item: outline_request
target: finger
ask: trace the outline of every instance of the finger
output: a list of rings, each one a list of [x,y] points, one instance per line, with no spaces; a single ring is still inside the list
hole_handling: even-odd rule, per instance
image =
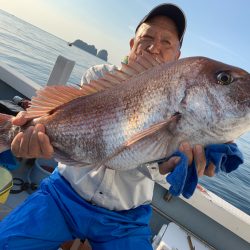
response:
[[[25,122],[26,124],[28,120],[29,119],[25,118],[26,112],[24,111],[22,111],[18,113],[16,117],[12,118],[12,124],[17,126],[21,126],[25,124]]]
[[[22,140],[23,136],[23,132],[19,132],[14,138],[11,144],[11,150],[13,154],[17,157],[21,157],[19,155],[20,144]]]
[[[51,158],[53,156],[54,152],[53,146],[50,143],[49,137],[45,134],[41,132],[39,132],[38,135],[39,140],[40,144],[40,148],[43,156],[45,158]]]
[[[159,64],[166,62],[163,60],[164,59],[158,56],[156,56],[155,59],[158,63],[161,63]]]
[[[195,145],[193,152],[194,150],[194,160],[196,164],[196,168],[197,170],[198,176],[202,176],[204,173],[206,165],[206,159],[204,150],[202,146],[203,145],[196,144],[198,145]]]
[[[40,142],[38,136],[38,134],[39,132],[44,133],[45,131],[44,125],[40,124],[36,124],[34,128],[33,133],[31,135],[29,142],[29,153],[30,157],[39,158],[37,157],[42,157],[42,151],[40,146]]]
[[[213,177],[215,174],[215,165],[214,164],[210,162],[208,166],[205,170],[204,173],[206,176]]]
[[[180,151],[185,154],[188,158],[188,165],[192,165],[191,164],[193,161],[193,152],[192,148],[188,142],[184,141],[185,142],[182,142],[179,148]]]
[[[174,169],[179,162],[180,161],[180,157],[175,156],[173,157],[172,157],[167,161],[160,164],[159,165],[159,170],[160,174],[164,175],[174,170]]]
[[[20,157],[28,158],[32,158],[32,157],[29,153],[29,144],[34,128],[34,126],[31,126],[27,128],[24,132],[22,139],[20,143],[19,154],[18,152],[19,156]]]

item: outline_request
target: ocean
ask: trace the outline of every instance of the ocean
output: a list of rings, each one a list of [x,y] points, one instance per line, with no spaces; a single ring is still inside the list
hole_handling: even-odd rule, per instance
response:
[[[69,84],[79,84],[82,74],[90,67],[97,64],[105,63],[104,61],[88,53],[73,46],[68,46],[68,43],[73,41],[65,41],[18,18],[1,10],[0,11],[0,60],[17,70],[37,83],[43,86],[47,83],[48,79],[58,55],[61,55],[76,62],[76,64],[69,80]],[[220,173],[216,176],[212,178],[204,177],[200,178],[200,184],[240,209],[250,215],[250,132],[236,141],[240,149],[244,155],[245,161],[239,168],[230,174]]]

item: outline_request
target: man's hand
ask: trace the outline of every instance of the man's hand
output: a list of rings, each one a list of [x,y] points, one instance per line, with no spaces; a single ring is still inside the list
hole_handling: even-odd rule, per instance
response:
[[[23,132],[18,133],[13,140],[11,144],[11,149],[13,153],[16,157],[31,158],[51,158],[54,152],[52,145],[51,145],[48,137],[45,133],[45,129],[44,125],[40,124],[36,124],[35,126],[31,126],[29,127]],[[13,125],[21,126],[27,123],[28,121],[29,120],[25,118],[25,112],[20,112],[16,117],[12,119],[12,120]]]
[[[185,154],[188,158],[189,166],[193,161],[194,160],[195,161],[197,169],[198,176],[200,177],[204,175],[210,176],[210,177],[214,176],[215,172],[215,167],[211,162],[209,165],[207,169],[205,169],[206,165],[206,160],[205,156],[204,149],[201,145],[198,144],[193,147],[195,148],[192,148],[188,142],[184,142],[180,144],[179,150]],[[174,170],[174,169],[177,165],[180,159],[179,157],[175,156],[173,157],[172,157],[167,161],[159,165],[159,169],[160,173],[164,175]]]

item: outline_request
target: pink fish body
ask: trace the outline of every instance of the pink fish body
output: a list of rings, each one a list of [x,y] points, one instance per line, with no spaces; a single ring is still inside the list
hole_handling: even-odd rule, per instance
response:
[[[118,70],[113,74],[108,74],[102,79],[94,81],[80,89],[67,86],[52,86],[38,92],[38,96],[32,99],[32,106],[28,111],[28,117],[37,117],[32,123],[44,123],[46,131],[56,152],[55,156],[59,161],[76,166],[95,166],[101,164],[113,169],[126,170],[134,168],[139,165],[158,160],[171,155],[178,147],[179,143],[184,140],[205,145],[213,143],[224,143],[235,139],[244,133],[250,130],[250,75],[244,70],[202,57],[185,58],[171,63],[158,64],[154,59],[146,57],[141,63],[133,63]],[[2,141],[9,145],[18,128],[11,128]]]

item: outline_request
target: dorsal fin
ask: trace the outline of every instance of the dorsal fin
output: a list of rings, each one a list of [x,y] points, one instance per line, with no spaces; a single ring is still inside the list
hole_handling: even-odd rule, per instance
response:
[[[27,112],[25,116],[27,118],[33,118],[42,116],[47,114],[56,108],[68,102],[81,96],[87,95],[87,94],[92,91],[87,90],[83,93],[82,89],[78,89],[74,87],[70,86],[55,85],[57,86],[47,86],[43,89],[37,91],[37,95],[31,99],[31,105],[27,110]]]
[[[137,61],[129,63],[129,65],[123,63],[121,69],[113,71],[115,73],[108,73],[104,74],[103,78],[97,80],[93,80],[88,84],[83,84],[80,90],[76,88],[71,86],[64,86],[60,85],[52,86],[48,86],[41,90],[38,90],[36,97],[32,98],[30,108],[27,109],[26,118],[34,118],[49,114],[52,111],[60,106],[73,100],[80,97],[90,95],[109,88],[116,86],[122,82],[129,79],[134,76],[139,74],[152,67],[163,62],[153,57],[148,53],[144,52],[142,56],[138,57]]]

